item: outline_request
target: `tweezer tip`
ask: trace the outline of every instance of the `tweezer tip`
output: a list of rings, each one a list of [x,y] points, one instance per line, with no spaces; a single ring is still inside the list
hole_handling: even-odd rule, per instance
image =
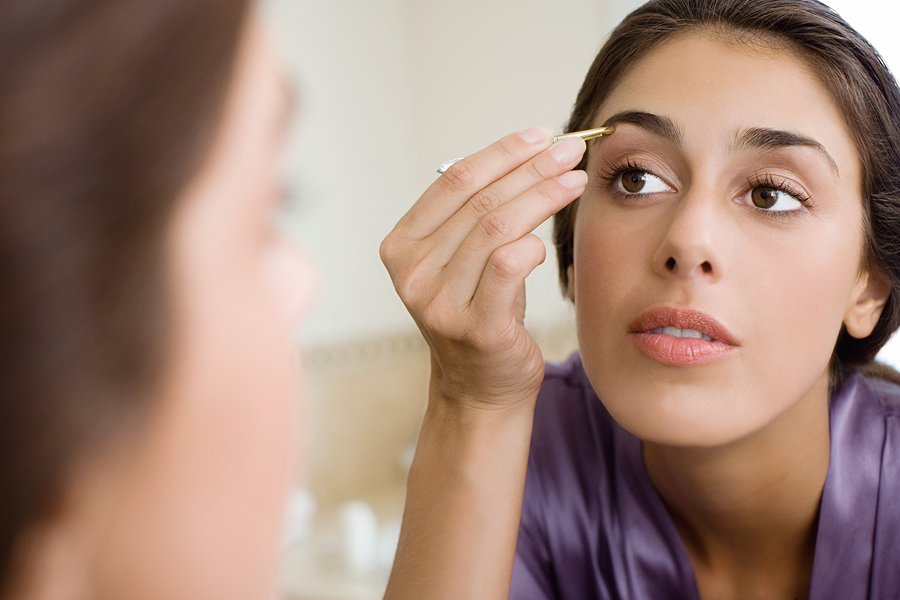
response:
[[[552,141],[554,144],[566,139],[578,137],[584,140],[588,140],[594,138],[612,134],[615,130],[615,128],[611,126],[607,126],[594,129],[568,133],[555,136],[553,136]]]

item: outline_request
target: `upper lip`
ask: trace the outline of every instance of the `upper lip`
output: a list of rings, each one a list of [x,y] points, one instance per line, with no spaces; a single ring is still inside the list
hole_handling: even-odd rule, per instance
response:
[[[659,327],[673,327],[681,329],[692,329],[708,335],[715,341],[734,346],[739,345],[727,328],[714,318],[706,313],[692,309],[678,308],[670,306],[662,306],[649,309],[640,314],[629,326],[629,333],[645,333]]]

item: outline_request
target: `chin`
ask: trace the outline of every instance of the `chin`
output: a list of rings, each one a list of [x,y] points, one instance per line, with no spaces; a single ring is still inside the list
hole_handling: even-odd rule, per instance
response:
[[[721,447],[737,441],[753,433],[757,429],[745,423],[727,423],[704,416],[698,416],[689,411],[629,411],[621,416],[611,409],[611,414],[622,427],[645,442],[663,446],[690,448],[710,448]]]
[[[668,446],[709,448],[726,445],[741,439],[762,428],[784,411],[774,406],[764,406],[760,398],[749,398],[734,391],[742,388],[733,381],[719,381],[714,377],[704,377],[691,381],[673,381],[662,378],[642,378],[630,381],[620,376],[614,385],[593,385],[599,397],[614,419],[627,431],[646,442]]]

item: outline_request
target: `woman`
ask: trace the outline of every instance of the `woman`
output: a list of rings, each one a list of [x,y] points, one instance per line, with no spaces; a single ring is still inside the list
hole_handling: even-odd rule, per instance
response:
[[[406,517],[389,597],[568,598],[893,598],[900,595],[900,475],[900,388],[860,374],[875,373],[874,356],[898,325],[898,214],[900,202],[900,91],[875,51],[831,10],[813,0],[656,0],[635,11],[617,28],[594,62],[574,108],[568,130],[614,125],[615,133],[594,143],[574,172],[561,174],[580,160],[584,147],[572,140],[549,148],[547,132],[531,131],[507,138],[454,166],[428,190],[385,241],[381,252],[400,294],[432,347],[431,397],[412,471]],[[558,210],[555,236],[564,291],[575,305],[580,351],[566,365],[543,368],[538,347],[523,328],[524,276],[545,257],[530,229]],[[428,535],[437,539],[427,553],[402,553]]]
[[[307,260],[272,228],[272,214],[279,202],[278,157],[290,101],[284,82],[248,3],[243,0],[143,0],[32,2],[3,2],[0,18],[0,322],[2,409],[0,440],[0,554],[3,598],[66,598],[239,599],[271,597],[275,593],[282,509],[294,469],[296,380],[289,332],[305,311],[314,287]]]

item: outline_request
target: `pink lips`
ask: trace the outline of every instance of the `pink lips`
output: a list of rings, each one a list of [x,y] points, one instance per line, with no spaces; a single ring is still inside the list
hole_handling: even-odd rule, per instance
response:
[[[689,366],[703,364],[723,358],[734,351],[738,345],[726,328],[712,317],[699,311],[665,306],[648,310],[637,317],[629,327],[629,335],[641,351],[649,357],[665,365],[674,366]],[[666,327],[693,330],[706,337],[679,337],[658,331]]]

